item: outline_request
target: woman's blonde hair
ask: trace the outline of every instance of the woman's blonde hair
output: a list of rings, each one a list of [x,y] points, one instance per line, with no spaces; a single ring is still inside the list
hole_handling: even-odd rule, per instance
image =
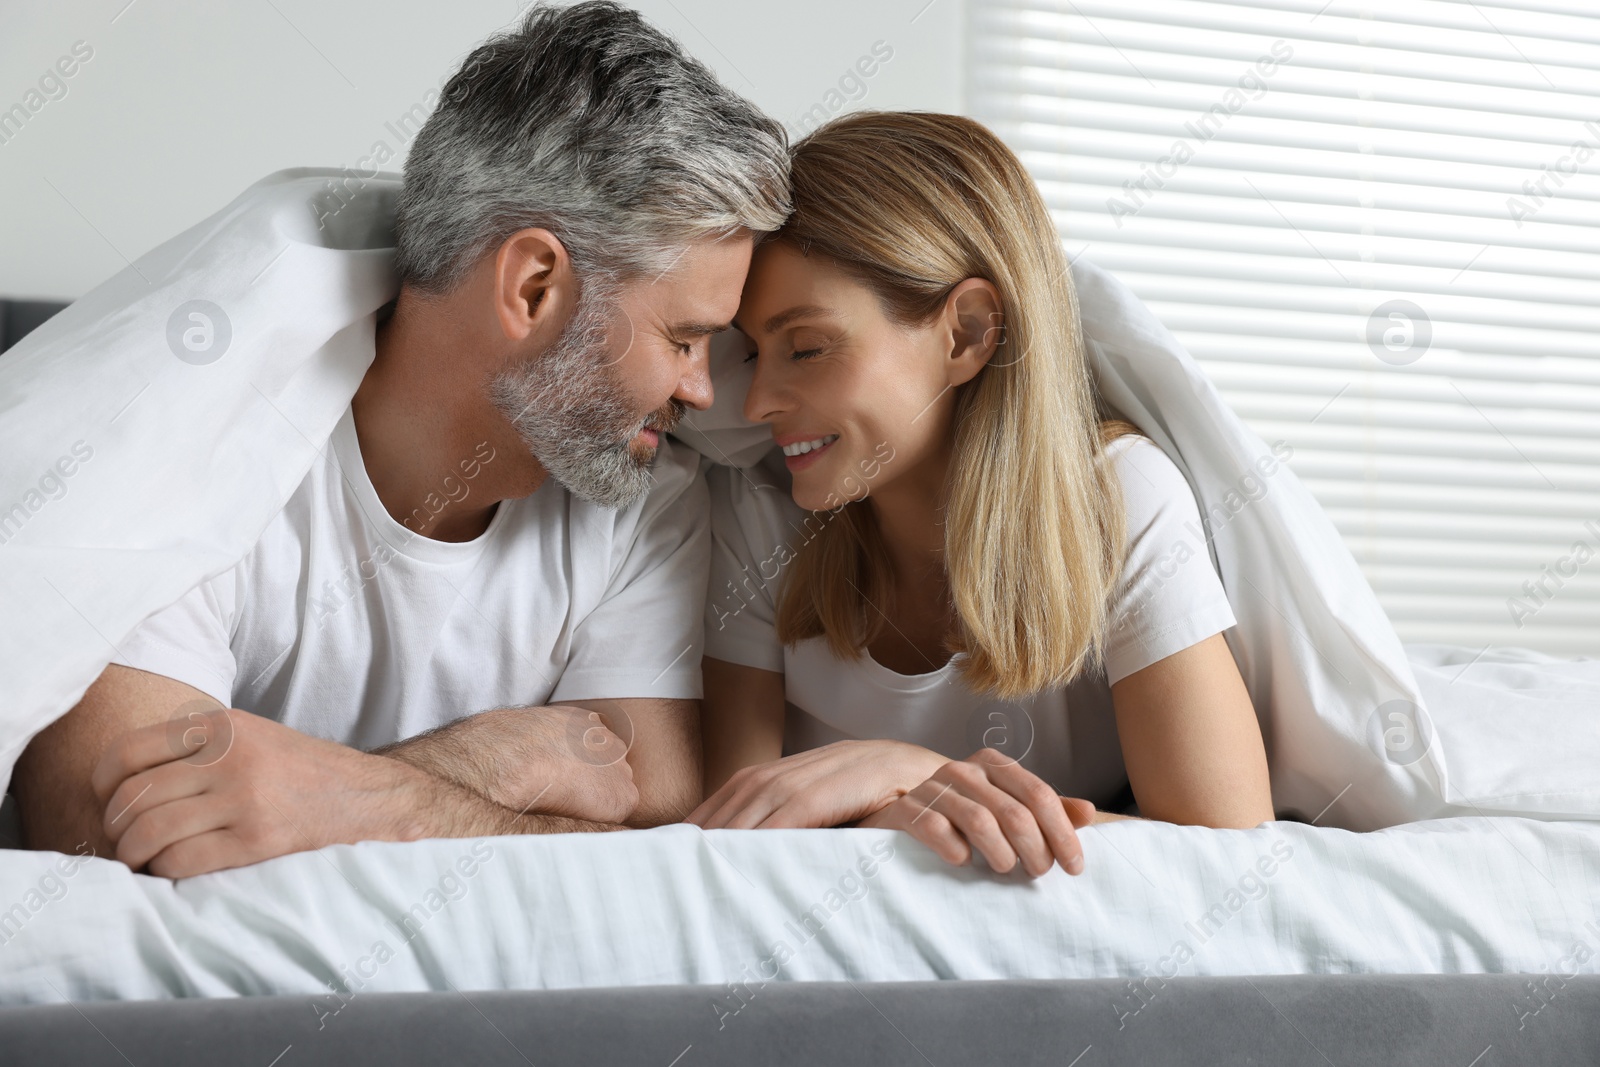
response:
[[[1102,418],[1087,367],[1072,282],[1053,220],[1021,162],[990,130],[963,116],[905,112],[862,112],[839,118],[800,141],[792,152],[793,214],[775,236],[807,256],[819,254],[873,291],[890,318],[906,326],[923,326],[942,310],[952,288],[968,277],[986,278],[1000,292],[1004,340],[984,369],[956,391],[952,464],[944,502],[946,571],[957,621],[946,650],[966,654],[963,676],[967,686],[1009,701],[1062,685],[1101,659],[1110,598],[1123,562],[1125,525],[1120,484],[1103,459],[1108,441],[1138,429],[1126,421]],[[852,660],[881,632],[893,599],[890,565],[869,502],[861,498],[843,506],[796,555],[779,596],[777,630],[785,644],[824,634],[834,654]]]

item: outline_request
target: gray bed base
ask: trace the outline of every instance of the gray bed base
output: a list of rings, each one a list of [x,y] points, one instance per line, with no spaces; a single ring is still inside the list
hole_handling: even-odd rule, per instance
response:
[[[1448,1065],[1456,1067],[1600,1063],[1600,976],[1495,975],[1328,975],[1150,980],[1141,999],[1126,980],[912,982],[908,983],[776,983],[747,991],[744,1006],[723,987],[671,986],[555,991],[353,995],[344,1005],[305,996],[65,1004],[0,1009],[0,1064],[183,1066],[221,1064],[267,1067],[478,1064],[636,1064],[658,1066],[826,1064],[830,1067],[983,1064],[1095,1067],[1123,1064]]]

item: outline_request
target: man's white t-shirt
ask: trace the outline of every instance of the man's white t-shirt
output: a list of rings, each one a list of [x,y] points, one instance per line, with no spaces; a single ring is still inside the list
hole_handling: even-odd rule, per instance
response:
[[[878,664],[865,650],[855,662],[836,658],[820,635],[785,647],[775,636],[775,602],[787,558],[813,536],[827,513],[811,515],[792,501],[784,468],[713,468],[708,476],[712,515],[712,583],[706,607],[705,655],[725,661],[784,673],[787,706],[784,752],[788,754],[845,739],[898,739],[959,760],[988,745],[1012,756],[1063,794],[1105,804],[1127,784],[1109,686],[1134,672],[1237,624],[1213,564],[1193,493],[1178,467],[1149,438],[1126,434],[1107,446],[1123,490],[1127,522],[1125,566],[1113,596],[1102,671],[1084,674],[1066,686],[1016,702],[1001,701],[968,689],[959,678],[960,655],[928,674],[902,675]]]
[[[145,621],[121,646],[115,662],[186,682],[223,703],[269,717],[309,734],[366,749],[397,741],[471,713],[498,707],[601,698],[697,698],[701,695],[700,652],[709,552],[706,488],[697,452],[663,437],[651,469],[656,483],[643,499],[615,511],[580,501],[552,479],[529,497],[500,501],[485,532],[469,542],[451,543],[420,536],[387,514],[368,477],[348,407],[320,458],[244,560]],[[495,462],[494,448],[484,443],[442,482],[430,508],[470,496],[483,469]]]

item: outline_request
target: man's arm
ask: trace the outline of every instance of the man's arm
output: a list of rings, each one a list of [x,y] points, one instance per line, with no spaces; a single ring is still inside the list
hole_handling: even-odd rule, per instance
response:
[[[260,716],[226,709],[183,682],[112,664],[75,708],[34,738],[18,761],[14,782],[28,847],[71,852],[85,842],[97,852],[165,877],[182,877],[339,842],[617,829],[617,825],[507,810],[472,791],[402,763],[308,736]]]
[[[572,701],[567,704],[497,709],[465,717],[436,730],[375,750],[375,754],[398,760],[473,791],[503,807],[585,818],[643,828],[679,821],[700,802],[700,750],[698,701],[677,699],[625,698]]]
[[[628,698],[605,700],[578,700],[571,703],[599,716],[610,733],[622,739],[639,799],[630,816],[623,820],[629,827],[644,828],[682,821],[702,800],[702,757],[699,701],[687,699]],[[610,759],[604,749],[585,748],[585,759]],[[586,731],[585,739],[599,736]]]
[[[373,750],[373,754],[396,760],[471,791],[512,812],[548,814],[612,825],[626,820],[638,805],[639,793],[633,783],[626,742],[614,734],[590,710],[572,704],[499,708],[467,715],[438,728]]]
[[[114,849],[104,827],[105,805],[96,799],[90,779],[101,757],[122,732],[183,716],[189,710],[204,711],[221,707],[213,698],[182,682],[122,666],[109,665],[85,693],[77,706],[35,736],[18,759],[12,780],[21,819],[24,841],[28,848],[71,852],[84,841],[100,856],[112,856]]]

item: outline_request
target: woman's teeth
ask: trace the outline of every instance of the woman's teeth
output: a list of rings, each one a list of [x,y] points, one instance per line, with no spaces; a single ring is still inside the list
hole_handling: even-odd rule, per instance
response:
[[[833,434],[815,440],[799,442],[782,446],[782,450],[785,455],[791,457],[801,455],[813,450],[821,448],[832,443],[838,439],[839,435]]]

